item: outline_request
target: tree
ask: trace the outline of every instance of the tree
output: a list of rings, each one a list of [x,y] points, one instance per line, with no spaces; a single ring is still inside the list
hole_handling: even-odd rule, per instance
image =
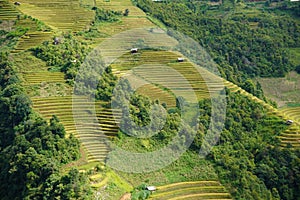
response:
[[[126,8],[123,14],[124,16],[128,16],[130,11],[128,10],[130,9]]]
[[[300,74],[300,65],[298,65],[295,70],[296,70],[297,73]]]
[[[51,130],[53,134],[58,135],[62,138],[66,137],[65,136],[65,131],[64,127],[60,122],[59,124],[59,120],[56,115],[53,115],[51,119],[50,120],[50,130]]]
[[[251,79],[248,79],[244,82],[243,87],[247,92],[254,94],[255,90],[255,86]]]

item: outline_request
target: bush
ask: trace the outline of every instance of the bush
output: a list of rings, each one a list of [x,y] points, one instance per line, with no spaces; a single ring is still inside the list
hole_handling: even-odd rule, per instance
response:
[[[295,70],[296,70],[297,73],[300,74],[300,65],[298,65]]]

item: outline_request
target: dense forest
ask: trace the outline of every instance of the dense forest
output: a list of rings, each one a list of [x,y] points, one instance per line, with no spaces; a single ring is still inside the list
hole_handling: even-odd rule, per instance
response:
[[[267,113],[263,106],[248,99],[244,95],[229,92],[227,95],[227,106],[225,127],[221,134],[220,143],[212,151],[208,158],[214,163],[220,179],[230,187],[231,194],[237,199],[300,199],[300,186],[299,182],[300,174],[299,166],[300,162],[300,151],[289,148],[284,149],[280,147],[280,142],[277,137],[287,126],[282,119],[278,118]],[[206,125],[210,115],[210,101],[204,100],[200,102],[200,108],[203,114],[200,118],[200,122],[204,128],[204,134],[208,127]]]
[[[136,5],[152,16],[160,20],[166,25],[187,35],[198,41],[208,52],[219,66],[219,70],[226,79],[242,86],[245,79],[257,76],[266,77],[279,77],[284,76],[287,72],[296,68],[291,63],[288,57],[288,48],[300,47],[299,22],[287,13],[291,11],[299,10],[299,4],[289,9],[289,7],[274,9],[263,9],[251,8],[252,5],[240,4],[225,0],[223,3],[217,6],[209,6],[207,2],[191,1],[173,1],[166,3],[156,3],[150,0],[135,0]]]

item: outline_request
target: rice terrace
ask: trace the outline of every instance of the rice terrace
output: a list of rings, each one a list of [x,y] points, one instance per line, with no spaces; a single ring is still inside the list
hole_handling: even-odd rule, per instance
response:
[[[22,0],[18,1],[0,0],[0,147],[0,200],[34,199],[139,200],[149,199],[156,200],[245,199],[300,200],[300,105],[299,92],[300,2],[280,1],[198,1],[178,0],[174,1],[134,0]],[[134,157],[116,157],[114,152],[129,153]],[[158,152],[170,153],[160,158]],[[91,56],[94,52],[99,53],[97,59]]]

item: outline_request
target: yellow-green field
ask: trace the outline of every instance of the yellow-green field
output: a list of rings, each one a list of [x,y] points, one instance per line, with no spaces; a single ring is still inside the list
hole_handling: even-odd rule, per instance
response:
[[[279,110],[290,120],[293,120],[294,122],[291,126],[290,124],[290,128],[283,133],[280,137],[280,138],[282,142],[282,146],[285,146],[289,144],[293,146],[291,147],[300,147],[300,107],[286,107],[288,108],[283,108]]]
[[[29,49],[41,44],[43,41],[50,40],[53,35],[53,34],[48,27],[39,22],[24,16],[22,16],[21,19],[16,22],[16,26],[19,27],[23,27],[28,29],[25,35],[22,36],[19,40],[13,52],[16,53]],[[38,22],[39,23],[41,24],[39,26]]]
[[[96,123],[89,123],[94,120],[93,116],[90,111],[91,107],[87,98],[86,97],[62,96],[61,97],[55,96],[57,97],[32,98],[33,104],[33,108],[40,113],[42,117],[48,120],[53,116],[51,115],[56,115],[64,126],[66,131],[68,135],[72,134],[78,137],[88,152],[89,153],[87,157],[89,162],[95,161],[99,161],[104,162],[109,149],[107,142],[106,144],[107,138],[101,130],[101,122],[100,126]],[[75,101],[77,105],[74,109],[73,101]]]
[[[267,97],[277,102],[278,106],[281,107],[285,106],[289,103],[300,103],[300,75],[295,72],[289,72],[285,77],[279,78],[259,78],[257,79],[258,81],[262,86],[264,92]]]
[[[44,22],[54,30],[65,31],[78,31],[86,29],[94,18],[94,13],[90,10],[84,8],[80,6],[79,0],[71,0],[67,1],[63,0],[54,0],[56,1],[48,0],[39,1],[33,0],[23,0],[20,6],[16,6],[21,12],[32,17],[40,20]],[[15,1],[10,0],[11,4]]]
[[[16,20],[18,15],[20,14],[15,8],[13,5],[8,2],[8,0],[0,0],[0,20]]]
[[[218,200],[227,199],[232,199],[231,196],[221,184],[217,181],[196,181],[192,182],[181,182],[157,187],[157,191],[154,191],[152,195],[151,194],[150,199],[155,200],[172,200],[187,199],[191,200],[210,199],[220,199]]]
[[[14,53],[19,52],[24,50],[29,49],[36,46],[40,44],[44,41],[49,40],[52,36],[53,35],[52,32],[28,32],[23,36],[22,36],[20,40],[18,42],[15,48]]]

